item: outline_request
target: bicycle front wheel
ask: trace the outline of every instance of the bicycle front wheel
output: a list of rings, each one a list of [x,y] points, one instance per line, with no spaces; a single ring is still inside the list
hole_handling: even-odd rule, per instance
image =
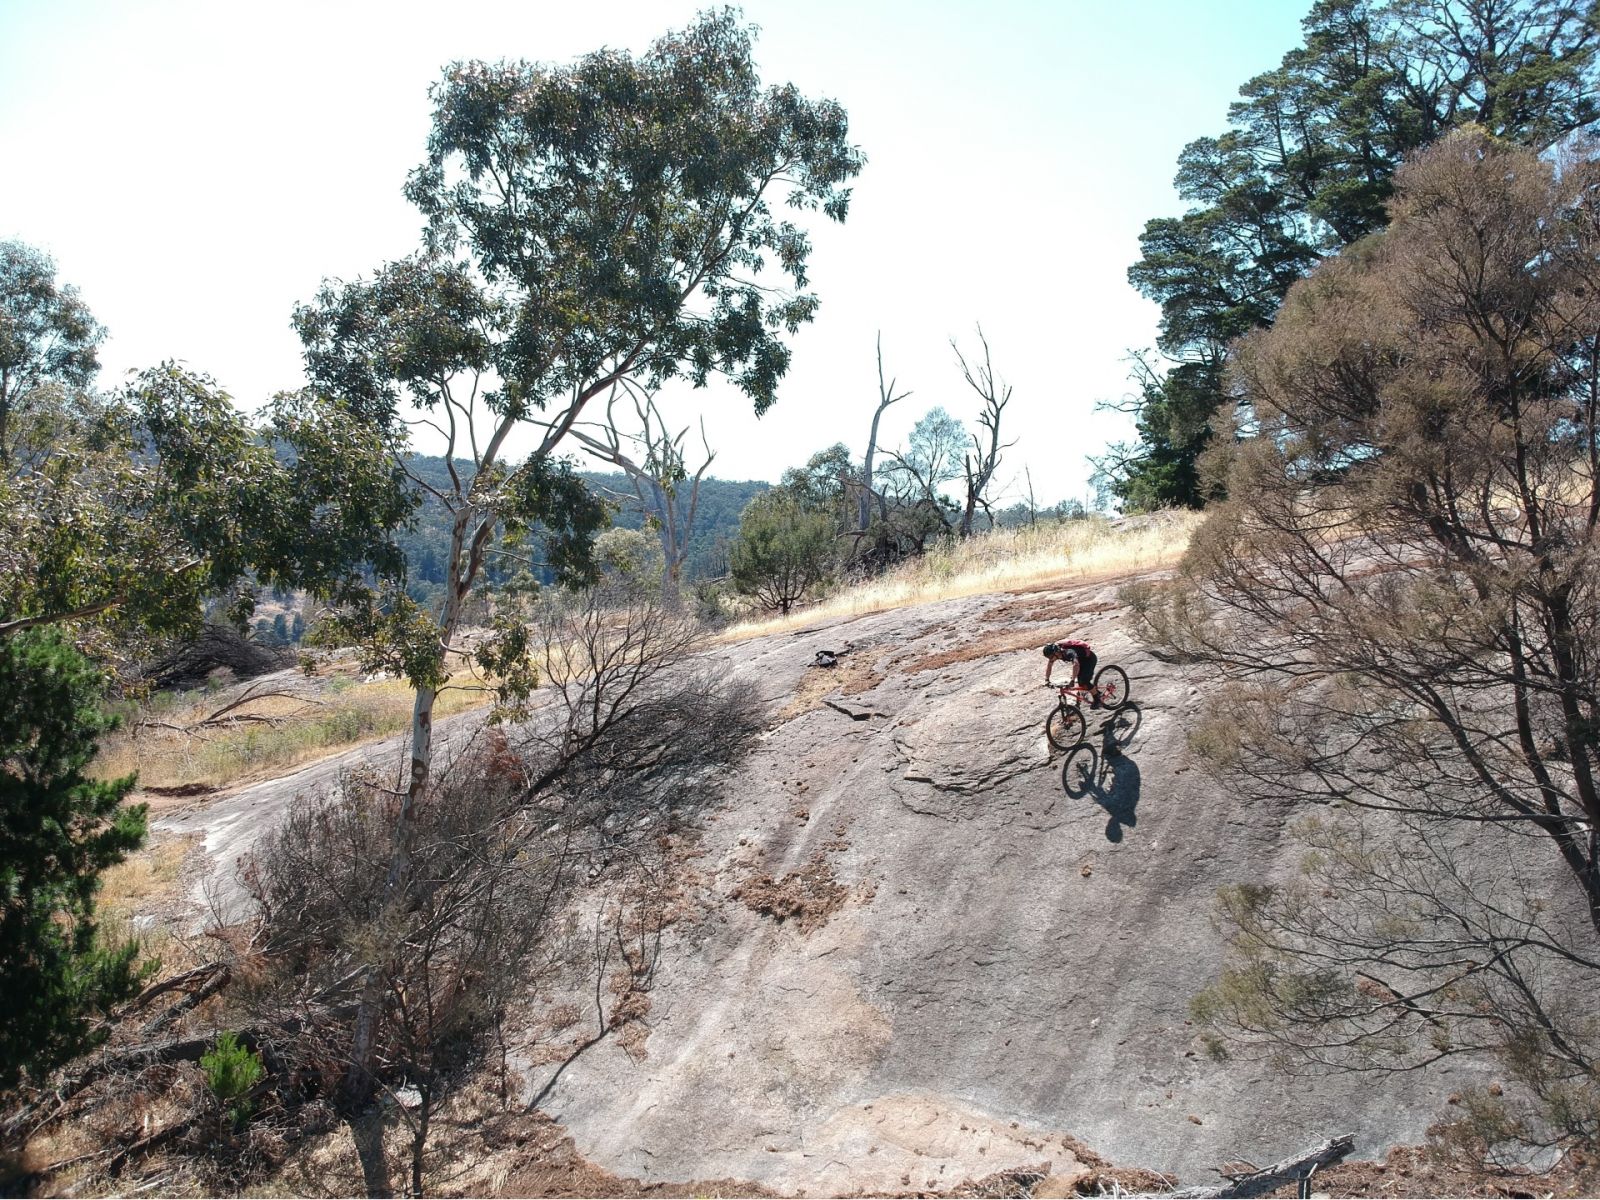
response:
[[[1128,703],[1129,697],[1129,680],[1125,671],[1118,665],[1106,665],[1096,675],[1095,685],[1101,704],[1108,708],[1117,709]]]
[[[1070,751],[1063,766],[1062,775],[1063,788],[1067,796],[1076,799],[1087,795],[1094,783],[1097,763],[1097,753],[1095,747],[1087,742],[1082,742]]]
[[[1066,750],[1079,743],[1086,735],[1086,720],[1076,705],[1058,704],[1047,720],[1046,731],[1048,740],[1051,746],[1058,750]]]

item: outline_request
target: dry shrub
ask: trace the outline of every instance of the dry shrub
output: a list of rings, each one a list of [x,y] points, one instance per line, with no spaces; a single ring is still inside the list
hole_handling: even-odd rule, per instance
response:
[[[367,779],[346,776],[329,795],[300,803],[242,872],[255,909],[256,944],[273,970],[239,997],[253,1021],[288,1030],[269,1065],[303,1097],[329,1095],[347,1066],[358,999],[378,983],[384,996],[377,1039],[377,1084],[393,1092],[408,1088],[413,1099],[395,1109],[411,1132],[413,1187],[419,1187],[432,1107],[498,1042],[500,1016],[517,996],[570,970],[582,956],[576,901],[610,887],[595,929],[602,975],[614,951],[622,960],[611,1013],[600,1018],[600,1036],[616,1028],[631,1052],[642,1055],[649,990],[664,926],[682,904],[664,867],[680,824],[716,796],[722,769],[744,752],[764,722],[753,692],[687,660],[699,643],[699,628],[681,614],[635,596],[620,606],[592,596],[546,608],[538,651],[553,698],[521,726],[488,729],[454,762],[443,764],[407,822],[403,855],[394,853],[401,797]]]
[[[846,902],[850,890],[837,881],[831,865],[819,855],[798,871],[793,871],[778,879],[766,874],[753,877],[735,887],[731,897],[740,900],[755,912],[773,917],[779,924],[792,919],[802,934],[809,934],[822,927]]]

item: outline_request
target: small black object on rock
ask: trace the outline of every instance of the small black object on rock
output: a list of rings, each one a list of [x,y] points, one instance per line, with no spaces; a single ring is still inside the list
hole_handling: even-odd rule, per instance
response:
[[[838,656],[835,652],[828,650],[823,650],[816,653],[813,665],[817,667],[828,668],[836,667],[838,662]]]

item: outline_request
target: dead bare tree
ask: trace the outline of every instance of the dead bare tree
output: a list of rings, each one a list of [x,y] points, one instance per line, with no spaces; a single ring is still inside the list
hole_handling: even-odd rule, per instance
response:
[[[857,526],[858,539],[866,534],[871,523],[873,501],[877,500],[880,520],[888,522],[887,500],[875,486],[874,466],[877,447],[879,424],[883,413],[893,404],[912,395],[910,391],[895,393],[896,379],[891,379],[885,384],[880,330],[877,341],[877,358],[879,401],[873,416],[863,465],[861,489],[858,501]]]
[[[605,422],[571,427],[570,434],[589,454],[620,469],[627,477],[640,508],[654,523],[664,554],[663,596],[677,597],[696,522],[702,479],[715,457],[706,437],[703,418],[699,427],[705,456],[691,476],[684,447],[689,426],[671,435],[652,395],[627,380],[614,384],[608,397]],[[619,386],[625,388],[632,401],[640,432],[636,434],[621,434],[614,410]],[[637,449],[631,454],[624,444],[630,444]],[[687,486],[686,504],[682,494]]]
[[[1016,442],[1000,443],[1000,427],[1004,409],[1011,399],[1012,387],[996,378],[990,348],[980,324],[976,329],[983,353],[982,363],[970,364],[953,338],[951,343],[966,382],[984,403],[978,419],[981,432],[970,432],[972,447],[964,457],[963,473],[965,497],[957,533],[963,539],[972,535],[975,512],[981,507],[993,526],[989,492],[1003,452]]]

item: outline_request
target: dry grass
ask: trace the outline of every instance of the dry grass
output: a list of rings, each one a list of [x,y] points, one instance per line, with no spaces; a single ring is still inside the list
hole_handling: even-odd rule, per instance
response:
[[[183,901],[182,873],[187,856],[197,848],[197,838],[171,838],[148,845],[100,874],[95,916],[102,936],[109,944],[135,940],[142,944],[144,956],[158,958],[169,968],[181,954],[174,955],[167,915]]]
[[[1002,654],[1026,650],[1037,654],[1041,644],[1038,630],[1030,629],[1020,632],[1004,631],[961,642],[950,648],[922,656],[907,663],[900,663],[897,669],[906,676]]]
[[[170,895],[177,886],[184,859],[192,843],[183,839],[172,839],[156,845],[148,846],[122,862],[107,869],[100,876],[100,887],[97,897],[97,910],[102,921],[131,917],[152,902]]]
[[[141,788],[217,788],[262,774],[277,774],[310,761],[404,731],[410,725],[414,695],[407,683],[394,679],[361,684],[334,678],[310,706],[302,699],[269,696],[238,709],[240,715],[272,717],[279,723],[252,722],[189,732],[176,728],[134,725],[107,740],[94,766],[102,779],[137,773]],[[435,703],[435,717],[488,705],[490,697],[465,673],[452,681],[465,686],[444,691]],[[165,725],[182,727],[196,723],[219,706],[216,696],[199,696],[160,713]]]
[[[849,889],[838,882],[832,867],[819,853],[809,863],[777,880],[767,874],[753,876],[738,884],[729,895],[757,913],[771,917],[780,924],[792,918],[802,934],[808,935],[825,925],[834,913],[842,908],[849,896]]]
[[[1097,518],[990,532],[962,542],[945,544],[864,585],[842,589],[811,607],[781,617],[753,620],[730,627],[723,636],[728,640],[740,640],[793,630],[822,620],[855,616],[949,599],[1142,570],[1171,564],[1181,556],[1201,519],[1201,513],[1165,512],[1118,522]]]

